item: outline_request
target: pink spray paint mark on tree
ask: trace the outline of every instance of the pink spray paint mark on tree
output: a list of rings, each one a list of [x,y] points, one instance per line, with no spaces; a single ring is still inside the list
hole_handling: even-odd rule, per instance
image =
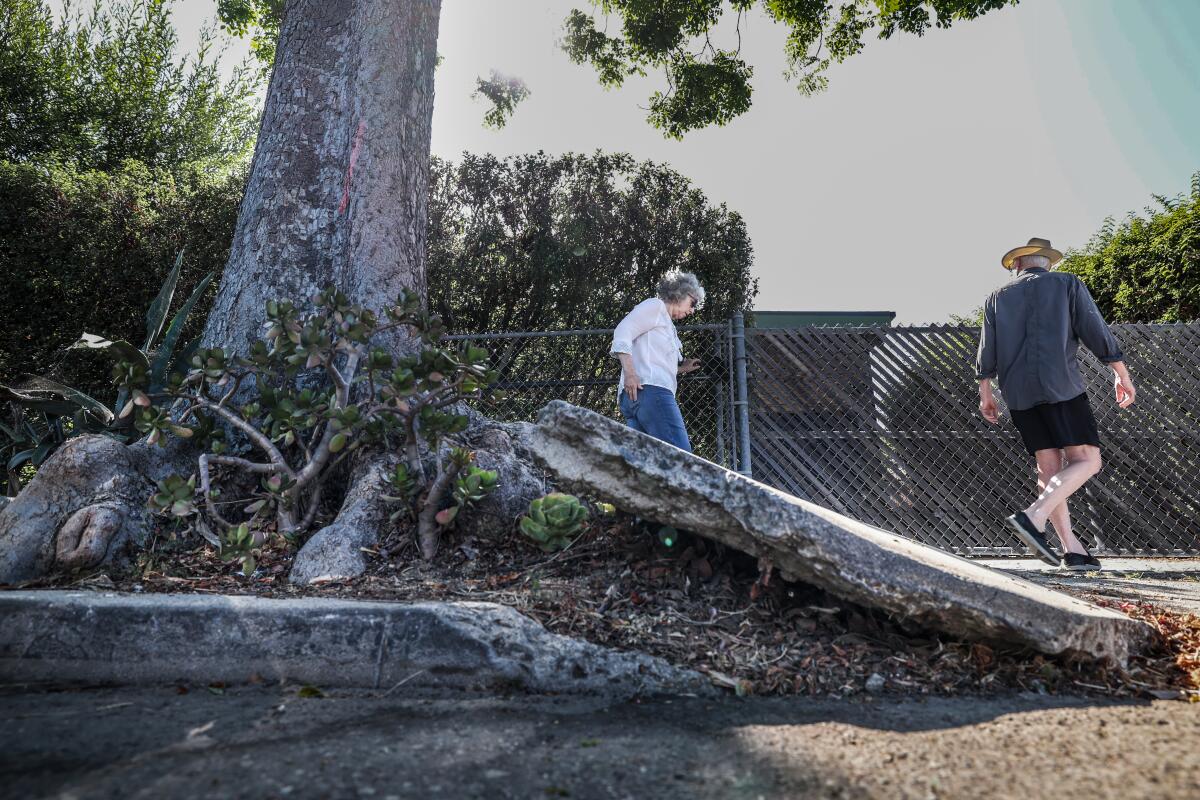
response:
[[[338,212],[340,214],[346,212],[348,208],[350,195],[350,186],[355,167],[361,147],[363,137],[366,127],[365,120],[361,120],[355,135],[351,150],[348,168],[345,178],[343,196],[339,205]]]

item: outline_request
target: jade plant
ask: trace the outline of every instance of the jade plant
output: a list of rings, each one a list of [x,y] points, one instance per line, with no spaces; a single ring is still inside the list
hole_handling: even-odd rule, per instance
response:
[[[520,530],[540,548],[545,552],[554,552],[567,548],[582,528],[589,516],[588,507],[576,497],[569,494],[554,492],[531,501],[528,513],[520,518]]]
[[[197,349],[186,373],[171,375],[161,393],[153,393],[137,370],[127,371],[138,427],[150,443],[164,444],[170,436],[206,441],[209,449],[198,457],[198,492],[205,517],[221,529],[222,552],[238,553],[244,565],[267,538],[269,525],[291,542],[314,526],[330,476],[355,453],[370,446],[403,452],[404,462],[391,477],[388,499],[402,501],[415,518],[420,551],[426,560],[435,556],[441,531],[452,524],[460,508],[480,499],[496,487],[497,474],[473,466],[473,454],[448,442],[468,427],[468,419],[459,406],[495,380],[484,350],[465,342],[452,348],[444,343],[441,319],[424,312],[418,295],[407,291],[380,313],[352,304],[343,293],[331,288],[313,297],[313,311],[303,313],[289,300],[267,302],[265,336],[244,356],[232,356],[219,347]],[[231,519],[213,479],[216,467],[257,475],[260,487],[241,506],[242,519]],[[398,357],[374,344],[384,332],[405,328],[419,346],[411,354]],[[225,440],[214,435],[222,425],[237,433],[249,451],[235,454]],[[433,455],[431,475],[422,460],[422,446]],[[171,494],[172,507],[157,510],[177,517],[177,499]]]

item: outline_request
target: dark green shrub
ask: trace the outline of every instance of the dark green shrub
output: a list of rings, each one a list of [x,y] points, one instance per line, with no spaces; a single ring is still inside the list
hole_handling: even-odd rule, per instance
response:
[[[451,333],[614,327],[634,305],[654,295],[659,280],[672,269],[694,272],[707,290],[706,303],[688,323],[720,321],[751,305],[758,289],[751,272],[754,255],[744,222],[738,213],[711,201],[688,178],[668,166],[619,154],[566,154],[554,157],[541,153],[503,158],[465,153],[457,164],[434,158],[431,166],[428,233],[429,307],[444,318]]]
[[[172,18],[173,0],[112,0],[57,3],[63,13],[54,13],[48,0],[5,0],[0,20],[0,160],[34,164],[56,159],[82,168],[117,171],[126,158],[174,170],[195,162],[226,166],[244,161],[252,151],[257,127],[259,75],[246,66],[236,67],[227,80],[211,32],[201,30],[199,46],[192,55],[181,54]]]
[[[1191,177],[1190,192],[1172,198],[1154,196],[1159,208],[1146,208],[1146,216],[1131,214],[1119,224],[1111,217],[1083,248],[1069,251],[1059,269],[1077,275],[1088,287],[1105,318],[1111,323],[1163,323],[1188,322],[1200,318],[1200,171]]]
[[[0,462],[5,466],[0,478],[0,491],[15,496],[24,481],[70,437],[90,433],[104,434],[126,443],[137,437],[133,414],[135,408],[150,406],[149,393],[161,392],[168,373],[184,368],[199,339],[182,340],[191,313],[213,279],[212,272],[205,276],[171,317],[171,311],[184,259],[181,251],[145,316],[145,341],[139,349],[124,339],[110,340],[85,332],[70,350],[102,350],[117,363],[111,373],[116,395],[110,407],[90,394],[48,378],[26,375],[11,386],[0,382],[0,403],[4,404],[0,426]],[[218,436],[220,430],[205,430],[207,435]]]
[[[162,286],[164,269],[179,250],[187,250],[179,285],[192,288],[209,272],[220,274],[226,260],[244,185],[243,173],[216,175],[193,169],[177,175],[128,161],[116,173],[80,172],[57,164],[17,164],[0,161],[0,272],[4,277],[6,290],[0,293],[0,381],[9,382],[22,373],[41,374],[110,403],[109,363],[66,351],[85,331],[102,331],[112,339],[141,340],[146,310]],[[215,279],[193,313],[182,338],[189,340],[201,330],[218,283]]]

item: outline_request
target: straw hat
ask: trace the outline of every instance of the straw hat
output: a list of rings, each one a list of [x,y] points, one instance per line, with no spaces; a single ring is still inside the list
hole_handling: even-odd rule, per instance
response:
[[[1050,259],[1050,266],[1052,267],[1063,259],[1063,254],[1057,250],[1053,249],[1049,240],[1035,237],[1030,239],[1027,245],[1015,248],[1007,252],[1002,259],[1002,266],[1006,269],[1012,269],[1017,258],[1030,255],[1041,255]]]

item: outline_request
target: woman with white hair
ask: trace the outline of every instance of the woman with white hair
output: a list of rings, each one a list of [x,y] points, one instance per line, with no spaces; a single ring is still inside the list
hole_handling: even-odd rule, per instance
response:
[[[622,378],[618,391],[620,409],[630,427],[690,452],[691,446],[676,398],[677,376],[694,371],[699,367],[699,359],[684,359],[674,323],[688,316],[704,303],[705,291],[693,273],[674,272],[665,276],[659,284],[657,296],[638,304],[616,327],[610,352],[622,364]]]

